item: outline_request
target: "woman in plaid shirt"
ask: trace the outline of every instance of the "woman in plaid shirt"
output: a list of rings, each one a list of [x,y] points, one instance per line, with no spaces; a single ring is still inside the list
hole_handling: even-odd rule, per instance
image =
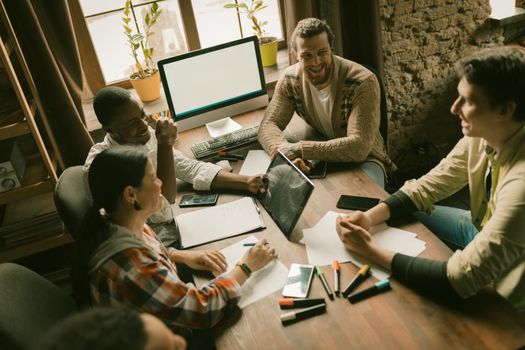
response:
[[[236,304],[240,294],[240,287],[247,279],[252,271],[258,270],[277,257],[276,252],[264,239],[247,251],[240,263],[228,274],[217,277],[199,290],[191,283],[186,284],[178,277],[175,263],[183,263],[195,269],[207,270],[219,275],[227,269],[225,257],[218,251],[181,251],[165,247],[154,232],[146,224],[146,218],[161,207],[161,180],[157,178],[152,165],[144,152],[132,147],[117,147],[105,150],[95,158],[89,170],[88,177],[94,205],[84,228],[85,232],[77,241],[78,248],[77,263],[74,269],[73,279],[76,295],[83,304],[126,305],[141,311],[150,313],[160,318],[173,330],[188,336],[192,329],[210,328],[221,320],[227,307]],[[104,216],[99,212],[104,208]]]

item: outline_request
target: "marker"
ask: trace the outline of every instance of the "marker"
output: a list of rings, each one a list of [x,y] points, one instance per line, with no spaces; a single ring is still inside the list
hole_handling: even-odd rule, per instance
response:
[[[339,296],[340,290],[340,266],[339,261],[335,260],[332,262],[332,266],[334,274],[333,276],[334,278],[334,285],[335,295],[338,296]]]
[[[300,311],[295,312],[295,311],[285,313],[280,316],[281,321],[284,326],[304,319],[325,313],[326,311],[326,305],[327,304],[323,303],[318,305],[310,307]]]
[[[344,297],[347,297],[350,293],[356,287],[364,280],[365,280],[368,275],[369,270],[369,266],[365,263],[361,268],[356,275],[348,285],[344,291],[342,293]]]
[[[213,157],[212,160],[215,161],[226,160],[234,162],[238,161],[239,159],[231,157],[221,157],[215,156],[217,157]]]
[[[331,300],[334,300],[334,296],[332,291],[322,271],[319,266],[316,266],[316,270],[317,274],[321,280],[324,288],[328,295]]]
[[[312,306],[325,303],[325,299],[323,298],[300,299],[289,298],[283,298],[279,299],[279,304],[281,309],[287,309],[305,307]]]
[[[373,296],[390,289],[390,283],[388,279],[383,280],[376,283],[371,287],[362,291],[349,296],[348,299],[351,303],[355,303],[359,301],[363,300],[369,297]]]
[[[244,160],[245,158],[244,156],[231,153],[225,152],[227,151],[219,151],[218,154],[218,156],[223,157],[228,157],[235,158],[239,160]]]

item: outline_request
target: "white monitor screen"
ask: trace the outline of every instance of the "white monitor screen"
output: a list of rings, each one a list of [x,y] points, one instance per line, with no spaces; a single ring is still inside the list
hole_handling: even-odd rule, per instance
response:
[[[167,100],[172,114],[177,122],[194,116],[198,116],[211,111],[216,111],[213,116],[194,123],[191,127],[196,127],[210,121],[230,116],[227,110],[219,110],[225,107],[237,104],[248,103],[250,99],[266,95],[266,88],[264,80],[264,73],[261,66],[259,50],[256,37],[250,37],[166,59],[159,62],[159,67]],[[235,110],[229,113],[241,113],[248,110],[239,111],[236,105]]]

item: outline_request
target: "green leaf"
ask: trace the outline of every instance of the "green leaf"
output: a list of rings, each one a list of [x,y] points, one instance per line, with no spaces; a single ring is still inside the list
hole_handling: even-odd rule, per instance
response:
[[[264,26],[268,24],[268,21],[262,21],[264,22],[260,22],[259,25],[260,27]]]
[[[240,3],[239,6],[239,8],[242,8],[246,10],[249,10],[247,5],[245,4],[247,3]]]
[[[127,34],[128,32],[128,34],[131,33],[132,29],[131,31],[131,28],[125,26],[124,28]]]
[[[236,8],[240,7],[238,5],[233,3],[228,3],[230,4],[226,4],[222,7],[227,8]]]
[[[267,5],[261,7],[257,10],[259,11],[264,9],[267,8]]]
[[[140,43],[135,43],[137,44],[133,44],[133,49],[136,50],[140,47]]]
[[[125,8],[123,12],[126,16],[128,16],[130,12],[128,8]]]
[[[145,18],[145,22],[148,27],[150,23],[150,17],[149,13],[147,14],[146,14]]]
[[[130,20],[130,18],[123,17],[122,20],[124,23],[129,24]]]
[[[151,7],[152,12],[156,12],[157,11],[159,7],[157,3],[155,2],[154,2]]]

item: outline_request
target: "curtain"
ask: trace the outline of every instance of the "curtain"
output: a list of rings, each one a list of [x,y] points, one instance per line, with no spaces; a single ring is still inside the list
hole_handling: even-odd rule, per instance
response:
[[[331,27],[335,35],[334,52],[338,55],[373,68],[378,72],[379,76],[383,79],[383,63],[378,0],[293,0],[285,0],[285,13],[287,42],[291,44],[291,35],[298,21],[308,17],[315,17],[325,20]],[[297,62],[292,53],[290,63]]]
[[[83,164],[93,142],[85,126],[85,121],[82,109],[81,98],[83,83],[81,65],[76,41],[71,21],[67,0],[3,0],[4,3],[33,80],[44,111],[43,119],[44,123],[49,125],[48,136],[55,149],[57,161],[63,169],[70,166]]]

